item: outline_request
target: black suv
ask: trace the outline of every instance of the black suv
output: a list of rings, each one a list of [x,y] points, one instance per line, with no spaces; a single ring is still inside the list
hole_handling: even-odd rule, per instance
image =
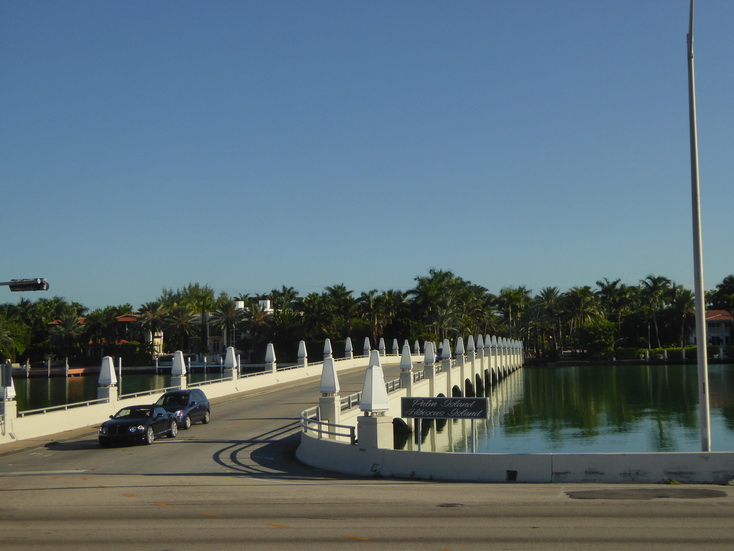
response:
[[[167,392],[157,400],[156,405],[162,407],[167,411],[175,414],[176,420],[179,427],[185,429],[189,429],[193,423],[200,421],[204,424],[210,423],[210,405],[208,400],[204,393],[198,389],[191,389],[187,390],[176,390]]]

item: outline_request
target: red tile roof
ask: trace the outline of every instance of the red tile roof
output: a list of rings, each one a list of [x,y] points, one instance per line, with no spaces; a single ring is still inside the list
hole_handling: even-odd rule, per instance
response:
[[[733,321],[732,315],[728,311],[724,310],[706,310],[706,321],[725,321],[723,322],[729,321],[729,322]]]

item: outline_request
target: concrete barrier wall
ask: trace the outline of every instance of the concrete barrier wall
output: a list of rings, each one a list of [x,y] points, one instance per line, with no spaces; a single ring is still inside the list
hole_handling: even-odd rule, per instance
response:
[[[380,449],[346,445],[326,440],[320,440],[308,434],[302,434],[297,456],[302,462],[315,467],[350,475],[464,482],[555,483],[660,483],[668,481],[687,483],[711,483],[722,484],[734,479],[734,452],[606,454],[479,454],[424,452]]]
[[[668,481],[687,483],[727,483],[734,478],[734,452],[567,454],[479,454],[427,451],[383,449],[358,444],[352,445],[319,438],[314,432],[301,434],[301,443],[297,451],[297,458],[308,465],[349,475],[391,477],[412,479],[475,482],[560,483],[660,483]],[[518,390],[512,386],[492,395],[492,408],[501,411]],[[402,387],[389,395],[390,409],[384,414],[390,417],[400,417],[400,398],[408,394]],[[362,412],[356,407],[342,412],[341,423],[356,426]],[[413,396],[430,396],[430,382],[426,379],[413,384]],[[446,371],[434,375],[433,387],[435,392],[445,392],[448,380]],[[466,437],[466,426],[456,429],[459,438]],[[443,436],[450,440],[452,427],[449,425]],[[502,376],[509,375],[510,383],[514,375],[509,371]]]

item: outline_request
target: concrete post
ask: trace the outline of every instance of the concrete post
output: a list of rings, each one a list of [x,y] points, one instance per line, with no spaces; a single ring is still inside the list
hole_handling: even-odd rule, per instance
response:
[[[10,375],[9,386],[7,387],[2,387],[2,397],[1,395],[3,409],[2,410],[2,418],[3,422],[2,431],[3,436],[14,433],[11,429],[15,420],[17,417],[17,410],[16,393],[12,376],[12,365],[10,361],[4,366]]]
[[[393,340],[392,347],[392,355],[396,356],[400,354],[400,349],[398,341],[395,337]]]
[[[97,399],[106,399],[112,401],[117,399],[117,379],[115,371],[114,361],[112,357],[107,356],[102,359],[98,384]]]
[[[429,380],[429,392],[430,396],[435,396],[435,357],[434,346],[432,342],[428,341],[425,343],[424,366],[424,372],[425,378]]]
[[[2,418],[3,423],[2,428],[2,435],[4,436],[9,434],[14,437],[12,428],[17,417],[17,410],[16,393],[12,377],[12,367],[10,362],[8,362],[7,367],[8,371],[10,374],[9,387],[2,387],[2,397]]]
[[[413,396],[413,385],[414,385],[412,368],[413,368],[409,344],[406,342],[403,347],[400,364],[400,384],[401,388],[405,389],[408,397]]]
[[[324,343],[324,347],[323,352],[324,358],[331,357],[333,356],[333,352],[332,347],[330,340],[330,338],[326,338]]]
[[[297,355],[298,365],[300,367],[307,367],[308,363],[307,356],[307,350],[305,341],[301,340],[299,342]]]
[[[457,368],[458,366],[457,374],[460,379],[460,384],[457,385],[461,391],[461,395],[464,396],[463,382],[464,384],[464,375],[466,359],[463,338],[458,336],[455,349],[455,361]],[[452,388],[456,384],[452,383]]]
[[[394,447],[393,427],[392,418],[380,413],[367,416],[359,416],[357,430],[359,447],[365,448],[388,449],[392,450]]]
[[[490,380],[493,366],[492,362],[491,345],[491,336],[487,334],[484,337],[484,343],[485,357],[486,369],[489,374]]]
[[[499,380],[499,369],[500,363],[498,341],[498,339],[494,334],[491,338],[491,350],[493,366],[493,381],[496,382]]]
[[[323,393],[319,400],[319,414],[320,420],[332,424],[340,424],[341,403],[341,399],[338,394],[330,393]],[[335,439],[337,435],[329,434],[328,439]]]
[[[385,342],[383,337],[380,337],[378,346],[378,350],[380,354],[383,358],[386,354],[386,347]]]
[[[370,357],[371,353],[371,349],[369,337],[365,337],[363,347],[363,355],[369,357]]]
[[[483,377],[484,370],[486,369],[485,348],[484,341],[484,337],[481,335],[479,335],[476,340],[476,353],[477,359],[473,370],[472,375],[471,381],[473,386],[476,387],[476,379],[476,375],[479,374]]]
[[[327,356],[324,359],[319,389],[321,394],[319,402],[319,410],[320,420],[324,421],[331,424],[340,424],[341,402],[339,394],[340,390],[339,382],[334,360],[332,356]],[[329,439],[335,439],[335,435],[329,434]]]
[[[364,416],[358,417],[358,439],[360,447],[383,448],[393,449],[393,437],[392,418],[385,415],[390,408],[389,398],[385,387],[384,376],[382,369],[379,351],[372,351],[370,357],[369,365],[366,371],[360,403],[360,410],[365,412]]]
[[[235,347],[229,346],[226,350],[224,364],[224,377],[233,380],[237,379],[238,367],[238,360],[236,354]],[[175,355],[174,357],[174,366],[175,364]]]
[[[171,375],[171,385],[183,390],[187,388],[187,376],[186,378],[187,371],[182,350],[174,353]]]
[[[444,339],[442,346],[442,371],[446,373],[446,385],[445,396],[450,397],[452,393],[452,352],[449,339]]]
[[[272,373],[276,373],[277,369],[276,356],[273,343],[268,343],[266,350],[265,357],[266,369]]]
[[[467,339],[467,361],[461,367],[461,381],[462,396],[466,395],[465,381],[468,377],[468,373],[473,373],[475,368],[476,352],[473,335],[469,335]]]
[[[345,348],[345,359],[349,359],[349,360],[353,359],[354,356],[353,351],[353,346],[352,342],[351,337],[347,337],[346,339]]]
[[[10,433],[12,433],[11,429],[14,422],[17,417],[17,402],[14,397],[13,399],[7,398],[9,399],[4,400],[4,412],[3,419],[4,423],[3,428],[3,435]]]

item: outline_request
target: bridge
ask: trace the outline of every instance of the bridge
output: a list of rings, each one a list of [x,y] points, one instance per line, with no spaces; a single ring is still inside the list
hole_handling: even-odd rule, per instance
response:
[[[509,483],[493,485],[345,476],[305,466],[293,457],[301,439],[299,417],[320,399],[322,365],[308,365],[285,370],[290,373],[308,369],[312,375],[212,398],[212,423],[180,432],[175,439],[163,439],[150,446],[99,448],[94,425],[59,434],[17,440],[0,446],[0,494],[2,498],[2,545],[5,550],[49,548],[62,550],[113,549],[268,549],[277,551],[304,548],[332,549],[362,545],[376,550],[503,549],[521,550],[616,549],[642,544],[654,550],[728,549],[734,539],[734,488],[723,486],[649,486],[581,484],[543,485]],[[362,391],[368,358],[336,360],[343,399]],[[518,393],[518,371],[496,384],[492,396],[500,404]],[[387,353],[382,364],[386,382],[400,379],[399,357]],[[425,370],[418,355],[413,357],[415,373]],[[257,384],[250,378],[236,382],[241,388]]]
[[[422,352],[416,343],[411,351],[406,342],[400,351],[396,340],[389,355],[382,341],[375,351],[365,344],[364,355],[356,357],[348,345],[344,359],[335,359],[328,340],[321,363],[309,363],[305,353],[305,343],[299,344],[299,363],[295,366],[279,367],[271,346],[266,355],[267,371],[250,377],[239,377],[233,355],[229,350],[224,379],[200,383],[212,399],[282,386],[320,377],[318,390],[300,412],[301,437],[296,456],[306,465],[354,476],[377,476],[414,479],[495,482],[583,482],[658,483],[668,480],[691,483],[722,483],[734,479],[734,452],[577,454],[482,454],[427,452],[416,448],[411,438],[406,449],[394,450],[394,425],[407,432],[412,428],[400,418],[400,399],[407,396],[457,396],[492,395],[496,409],[505,395],[492,389],[502,389],[506,378],[522,366],[523,354],[519,343],[487,335],[456,341],[454,348],[447,340],[442,343],[440,358],[436,357],[433,343],[426,343]],[[116,396],[113,367],[102,366],[98,400],[32,412],[13,412],[13,400],[6,403],[2,442],[29,440],[66,429],[86,427],[99,423],[121,407],[155,400],[165,389],[125,396]],[[362,369],[367,395],[357,392],[343,396],[338,373]],[[178,370],[174,361],[173,382],[178,389],[187,385],[182,358]],[[472,437],[464,420],[457,428],[446,433],[449,439]],[[386,380],[383,370],[394,371],[398,378]]]

